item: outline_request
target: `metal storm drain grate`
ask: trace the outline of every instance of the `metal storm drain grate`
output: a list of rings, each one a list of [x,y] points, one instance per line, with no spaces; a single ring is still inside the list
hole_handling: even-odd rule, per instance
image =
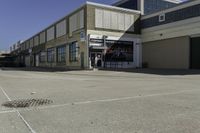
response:
[[[44,105],[50,104],[54,102],[53,101],[48,99],[24,99],[20,100],[15,100],[6,102],[1,105],[3,106],[11,108],[19,108],[34,107]]]

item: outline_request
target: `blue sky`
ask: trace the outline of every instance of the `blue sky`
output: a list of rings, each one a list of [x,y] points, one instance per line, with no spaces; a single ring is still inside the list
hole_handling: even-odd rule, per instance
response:
[[[86,1],[84,0],[0,0],[0,51],[3,50],[9,49],[9,45],[16,43],[19,39],[24,40],[30,37],[46,27],[57,20],[66,15],[71,11],[72,11],[81,5]],[[110,4],[118,0],[91,0],[89,1],[101,3]]]
[[[24,40],[30,37],[46,27],[57,20],[58,19],[66,15],[84,3],[85,3],[86,0],[0,0],[0,51],[3,50],[8,50],[10,46],[20,40]],[[91,0],[89,1],[107,4],[110,4],[115,2],[119,0]]]

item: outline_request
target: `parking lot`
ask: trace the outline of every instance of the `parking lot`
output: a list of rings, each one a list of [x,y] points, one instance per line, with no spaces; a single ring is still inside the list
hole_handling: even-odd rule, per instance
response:
[[[0,70],[0,104],[10,100],[14,100],[38,98],[48,99],[54,101],[51,104],[26,108],[8,108],[0,105],[0,132],[4,133],[87,133],[200,133],[200,74],[193,72],[184,72],[157,70],[148,70],[136,72],[124,72],[102,71],[79,71],[57,72],[42,72],[30,71]]]

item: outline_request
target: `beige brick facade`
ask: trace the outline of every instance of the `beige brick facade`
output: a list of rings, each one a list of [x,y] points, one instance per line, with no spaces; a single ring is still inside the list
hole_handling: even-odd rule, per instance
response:
[[[82,68],[86,69],[90,68],[89,51],[89,45],[88,38],[90,34],[103,36],[114,37],[120,40],[122,37],[124,42],[128,38],[133,38],[138,44],[140,36],[140,32],[138,22],[140,18],[140,12],[138,11],[124,9],[110,6],[102,5],[92,3],[88,3],[56,22],[32,37],[31,38],[39,37],[38,40],[39,43],[36,47],[38,48],[33,48],[32,54],[30,54],[31,58],[34,63],[30,64],[33,66],[36,64],[40,67],[53,67],[75,69],[82,69]],[[133,31],[127,31],[111,29],[96,28],[95,23],[95,9],[100,9],[107,10],[110,12],[120,13],[124,15],[124,16],[128,15],[132,16],[133,25],[130,25],[133,27]],[[76,55],[76,61],[70,61],[70,52],[69,47],[72,42],[77,42],[77,46],[78,52]],[[65,58],[66,58],[65,62],[61,63],[57,62],[57,49],[61,46],[65,46]],[[47,51],[51,48],[55,51],[51,53],[53,53],[53,61],[47,61],[47,56],[48,58]],[[44,60],[39,62],[35,63],[34,59],[39,57],[41,53],[46,53]],[[58,24],[62,24],[62,27],[66,28],[66,34],[62,36],[60,34],[65,33]],[[46,46],[40,48],[40,45]],[[65,25],[66,22],[66,26]]]

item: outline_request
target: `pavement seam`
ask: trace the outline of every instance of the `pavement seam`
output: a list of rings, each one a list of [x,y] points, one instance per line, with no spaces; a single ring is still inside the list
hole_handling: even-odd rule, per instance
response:
[[[30,125],[21,114],[16,108],[12,108],[15,109],[12,111],[15,111],[18,115],[18,116],[25,124],[28,128],[31,133],[36,133]],[[12,101],[11,98],[10,98],[2,87],[0,87],[1,90],[6,97],[9,101]]]

